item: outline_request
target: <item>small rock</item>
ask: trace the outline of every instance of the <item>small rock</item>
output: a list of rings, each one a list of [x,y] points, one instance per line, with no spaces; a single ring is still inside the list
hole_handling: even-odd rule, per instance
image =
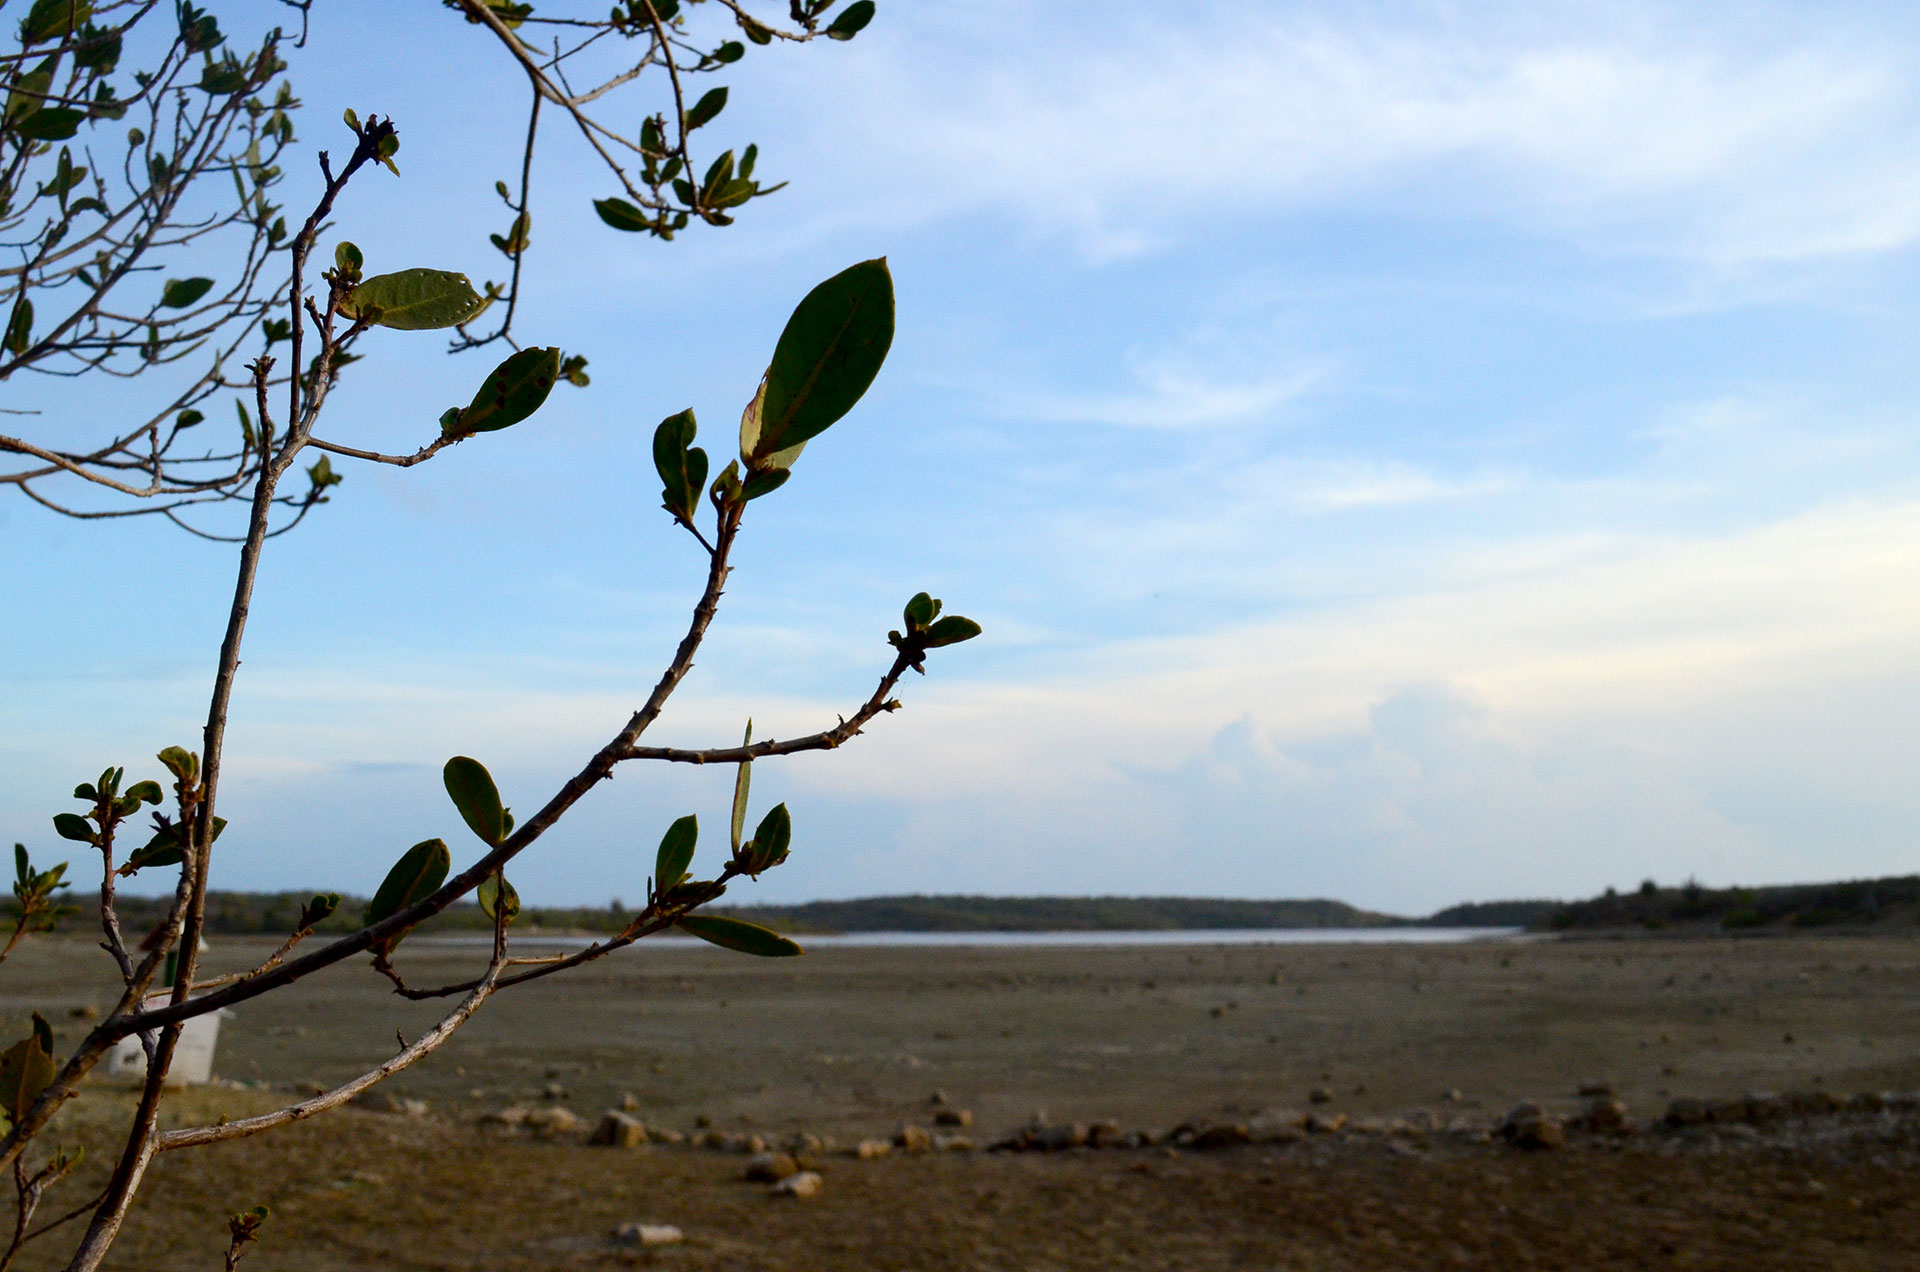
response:
[[[1251,1138],[1256,1142],[1269,1143],[1291,1143],[1303,1138],[1304,1115],[1292,1110],[1277,1110],[1260,1113],[1248,1122],[1248,1130]]]
[[[973,1115],[968,1109],[942,1108],[935,1114],[934,1121],[937,1126],[963,1128],[970,1127],[973,1122]]]
[[[802,1132],[790,1137],[786,1149],[795,1156],[817,1156],[826,1151],[826,1142],[817,1135]]]
[[[1087,1146],[1094,1148],[1110,1148],[1117,1147],[1122,1143],[1123,1135],[1121,1128],[1117,1122],[1109,1120],[1089,1124]]]
[[[755,1134],[747,1136],[735,1146],[735,1151],[743,1152],[749,1154],[757,1154],[769,1151],[770,1147],[764,1137]]]
[[[1349,1119],[1345,1113],[1323,1114],[1315,1113],[1308,1115],[1304,1122],[1303,1129],[1308,1132],[1316,1134],[1331,1134],[1342,1130]]]
[[[481,1124],[512,1128],[518,1128],[526,1122],[529,1116],[529,1110],[522,1106],[514,1105],[495,1110],[481,1115],[478,1120]]]
[[[542,1138],[555,1139],[578,1134],[581,1124],[579,1118],[569,1110],[556,1106],[529,1111],[525,1116],[524,1124]]]
[[[1828,1092],[1818,1091],[1793,1092],[1785,1097],[1792,1112],[1800,1116],[1821,1116],[1840,1111],[1840,1101]]]
[[[648,1135],[650,1142],[673,1144],[677,1145],[685,1142],[686,1137],[683,1133],[673,1130],[664,1128],[648,1127]]]
[[[91,1004],[83,1004],[70,1009],[69,1016],[74,1019],[93,1021],[99,1017],[99,1009]]]
[[[1515,1147],[1529,1149],[1549,1149],[1561,1147],[1565,1141],[1564,1127],[1560,1120],[1549,1115],[1536,1104],[1524,1103],[1510,1110],[1500,1125],[1499,1134]]]
[[[1457,1088],[1451,1088],[1442,1093],[1441,1098],[1444,1101],[1450,1103],[1461,1103],[1465,1097],[1463,1092]]]
[[[627,1112],[637,1112],[641,1106],[638,1096],[630,1091],[622,1095],[620,1103],[620,1111]]]
[[[1334,1098],[1331,1090],[1324,1086],[1317,1086],[1310,1089],[1308,1096],[1310,1102],[1316,1104],[1323,1104],[1330,1103]]]
[[[1086,1125],[1077,1123],[1034,1127],[1031,1138],[1032,1146],[1043,1151],[1060,1151],[1083,1146],[1087,1143],[1089,1131]]]
[[[1616,1093],[1612,1083],[1605,1081],[1590,1081],[1579,1084],[1575,1093],[1580,1097],[1585,1098],[1613,1097]]]
[[[552,1101],[559,1101],[571,1098],[571,1093],[566,1087],[557,1082],[550,1082],[542,1089],[541,1098]]]
[[[935,1134],[932,1140],[932,1149],[937,1152],[972,1152],[976,1148],[974,1141],[967,1136],[954,1134]]]
[[[615,1243],[626,1245],[655,1246],[678,1243],[684,1240],[684,1234],[679,1227],[671,1225],[660,1225],[632,1222],[620,1225],[613,1230],[611,1237]]]
[[[1622,1135],[1631,1132],[1633,1128],[1625,1104],[1612,1095],[1597,1095],[1588,1099],[1582,1115],[1582,1123],[1587,1130],[1597,1133]]]
[[[623,1148],[638,1148],[649,1142],[648,1128],[639,1120],[621,1111],[609,1110],[604,1114],[588,1139],[590,1145]]]
[[[929,1095],[928,1104],[935,1106],[941,1106],[945,1105],[949,1102],[948,1097],[943,1091],[936,1090]]]
[[[360,1092],[349,1101],[350,1106],[370,1112],[387,1113],[401,1113],[403,1109],[401,1100],[389,1091],[376,1087]]]
[[[817,1196],[823,1184],[823,1178],[819,1173],[812,1171],[799,1171],[773,1184],[769,1190],[772,1195],[804,1199]]]
[[[1708,1101],[1687,1097],[1678,1097],[1671,1100],[1662,1121],[1669,1127],[1686,1127],[1706,1124],[1712,1117],[1712,1107]]]
[[[1196,1150],[1206,1151],[1236,1146],[1252,1142],[1247,1126],[1240,1124],[1216,1124],[1197,1130],[1189,1146]]]
[[[894,1145],[907,1153],[924,1153],[932,1148],[932,1137],[926,1129],[912,1124],[904,1124],[894,1136]]]
[[[745,1177],[749,1182],[764,1183],[777,1183],[799,1172],[799,1167],[794,1158],[785,1153],[773,1152],[762,1152],[754,1155],[749,1161],[745,1170]]]
[[[856,1158],[863,1159],[876,1158],[890,1154],[893,1146],[888,1141],[877,1139],[863,1139],[854,1147],[853,1154]]]

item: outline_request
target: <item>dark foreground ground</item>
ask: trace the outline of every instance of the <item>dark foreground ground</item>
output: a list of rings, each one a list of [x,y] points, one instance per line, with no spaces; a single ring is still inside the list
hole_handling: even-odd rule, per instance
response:
[[[242,1266],[267,1269],[804,1268],[949,1269],[1920,1268],[1920,1163],[1913,1113],[1868,1112],[1611,1137],[1573,1135],[1565,1148],[1525,1153],[1471,1133],[1525,1098],[1571,1113],[1579,1085],[1610,1082],[1642,1125],[1655,1123],[1671,1097],[1773,1092],[1920,1091],[1920,939],[1828,938],[1744,941],[1551,942],[1460,947],[1216,947],[1103,950],[831,950],[776,964],[699,949],[654,949],[499,999],[442,1055],[390,1085],[430,1106],[424,1118],[353,1110],[275,1135],[164,1159],[112,1266],[131,1269],[217,1269],[227,1213],[261,1201],[274,1208],[266,1239]],[[982,1146],[1046,1108],[1049,1122],[1112,1120],[1128,1131],[1254,1121],[1263,1110],[1299,1108],[1374,1126],[1455,1124],[1455,1132],[1335,1133],[1208,1152],[1161,1148],[854,1157],[816,1153],[826,1185],[815,1199],[781,1201],[740,1180],[743,1156],[664,1144],[628,1151],[481,1129],[475,1118],[506,1105],[571,1108],[588,1123],[627,1095],[649,1125],[783,1139],[802,1131],[849,1143],[928,1119],[933,1091],[972,1111]],[[261,1109],[301,1081],[334,1082],[430,1020],[357,969],[246,1008],[224,1026],[219,1072],[254,1085],[191,1092],[180,1120]],[[107,1002],[95,952],[76,940],[29,947],[0,970],[0,1007],[13,1034],[38,1005],[71,1036],[83,1026],[68,1011]],[[103,1087],[72,1106],[66,1133],[107,1159],[104,1129],[126,1098]],[[608,1231],[634,1220],[679,1225],[686,1241],[649,1250],[613,1246]],[[403,965],[419,981],[456,973],[465,953],[421,946]],[[260,952],[234,942],[216,953],[235,965]],[[78,1200],[96,1172],[47,1204]]]

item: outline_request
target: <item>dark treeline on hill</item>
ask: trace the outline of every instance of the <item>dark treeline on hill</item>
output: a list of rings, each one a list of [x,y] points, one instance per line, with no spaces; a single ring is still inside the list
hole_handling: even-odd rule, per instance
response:
[[[1288,928],[1351,928],[1397,926],[1409,921],[1329,900],[1285,900],[1271,901],[1191,898],[1071,897],[1015,897],[910,895],[837,901],[820,901],[791,906],[742,906],[724,912],[786,930],[824,932],[926,931],[1066,931]]]
[[[1562,905],[1530,925],[1542,931],[1573,931],[1619,929],[1750,932],[1840,927],[1863,928],[1913,927],[1920,922],[1920,875],[1812,884],[1710,889],[1691,881],[1678,888],[1661,888],[1649,881],[1633,892],[1621,893],[1610,889],[1598,898]]]
[[[1529,926],[1560,907],[1556,901],[1516,901],[1462,904],[1421,920],[1371,912],[1332,900],[1251,900],[1166,897],[1010,897],[913,895],[816,902],[789,906],[716,906],[714,910],[791,932],[816,933],[899,931],[1014,931],[1215,930],[1229,929]],[[310,893],[209,892],[207,930],[214,934],[284,934],[290,931]],[[521,927],[598,932],[618,931],[630,914],[617,904],[604,907],[527,907],[519,920]],[[122,925],[134,940],[162,922],[169,898],[124,896],[117,898]],[[475,905],[459,905],[421,926],[419,932],[480,931],[491,926]],[[357,931],[366,900],[348,897],[319,930],[323,935]]]
[[[1827,927],[1909,927],[1920,925],[1920,876],[1754,888],[1658,887],[1652,884],[1577,902],[1522,900],[1464,903],[1418,919],[1371,912],[1333,900],[1249,900],[1172,897],[1017,897],[909,895],[776,906],[718,906],[711,909],[794,933],[1179,930],[1423,927],[1527,927],[1538,931],[1663,930],[1678,932],[1797,930]],[[211,892],[208,896],[208,931],[215,934],[286,934],[311,893]],[[625,924],[630,912],[617,904],[598,907],[528,907],[519,919],[522,927],[590,932],[613,932]],[[160,923],[169,898],[120,896],[117,905],[123,926],[134,940]],[[421,926],[420,932],[485,931],[490,925],[475,905],[459,905]],[[319,931],[333,935],[357,931],[366,901],[348,897]]]

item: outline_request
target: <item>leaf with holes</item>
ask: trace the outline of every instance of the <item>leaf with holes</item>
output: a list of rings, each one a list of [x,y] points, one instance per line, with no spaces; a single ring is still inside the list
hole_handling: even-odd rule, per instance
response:
[[[369,277],[354,287],[342,304],[340,312],[348,318],[369,320],[378,325],[398,330],[425,330],[450,328],[473,320],[492,302],[475,292],[466,274],[423,268],[414,268]]]
[[[468,407],[442,417],[443,430],[450,436],[463,437],[480,432],[501,430],[522,421],[536,412],[548,397],[559,375],[562,351],[556,347],[526,349],[511,355],[490,373]]]

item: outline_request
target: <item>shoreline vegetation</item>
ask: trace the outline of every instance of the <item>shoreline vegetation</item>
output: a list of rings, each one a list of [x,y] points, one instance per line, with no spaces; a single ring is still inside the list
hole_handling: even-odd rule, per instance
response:
[[[1662,888],[1649,881],[1628,893],[1609,889],[1598,897],[1574,902],[1540,899],[1461,903],[1418,918],[1364,910],[1336,900],[1259,900],[1180,897],[1001,897],[970,895],[902,895],[784,905],[715,906],[713,910],[800,935],[884,932],[1026,932],[1513,927],[1546,933],[1667,933],[1676,935],[1739,934],[1826,928],[1887,930],[1920,926],[1920,876],[1747,888],[1706,888],[1694,882]],[[213,891],[208,894],[208,932],[218,935],[273,934],[290,931],[310,893]],[[520,920],[525,928],[591,933],[619,930],[628,912],[618,900],[602,907],[527,907]],[[142,932],[161,921],[165,899],[123,895],[117,901],[122,925]],[[421,932],[483,930],[490,924],[474,904],[456,906],[420,927]],[[365,899],[347,897],[320,932],[354,931]]]

